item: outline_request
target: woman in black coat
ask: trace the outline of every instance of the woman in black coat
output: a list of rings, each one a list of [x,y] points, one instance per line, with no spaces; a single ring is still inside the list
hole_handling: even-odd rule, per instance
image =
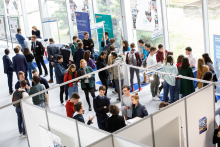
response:
[[[119,106],[114,105],[110,105],[109,107],[109,111],[112,115],[109,119],[108,117],[107,124],[107,131],[111,133],[112,133],[126,126],[125,121],[123,116],[120,116],[118,115],[120,111],[118,107]]]
[[[219,126],[215,129],[213,137],[213,144],[216,144],[217,142],[218,146],[219,147],[220,147],[220,126]]]

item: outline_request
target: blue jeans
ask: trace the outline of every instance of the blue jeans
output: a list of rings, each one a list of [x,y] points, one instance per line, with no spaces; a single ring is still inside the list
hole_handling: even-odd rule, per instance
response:
[[[174,96],[176,100],[179,100],[179,96],[180,86],[180,79],[176,79],[175,90]]]
[[[28,62],[28,69],[29,75],[29,79],[32,80],[32,70],[36,69],[36,68],[33,62]]]
[[[74,92],[78,93],[78,86],[75,82],[75,84],[73,84],[73,87],[69,87],[68,90],[69,99],[71,99],[71,97]]]
[[[21,50],[23,53],[24,48],[26,47],[25,42],[24,44],[20,44],[22,48]]]
[[[99,129],[106,131],[107,131],[107,121],[108,117],[106,118],[97,117],[97,121]]]
[[[22,133],[22,131],[24,136],[26,133],[23,120],[21,108],[16,107],[15,109],[17,114],[18,124],[19,133]]]
[[[163,97],[165,102],[168,102],[168,92],[170,89],[170,95],[171,103],[175,102],[174,101],[174,98],[175,86],[173,86],[169,85],[164,79],[163,85],[164,91],[164,96]]]
[[[45,108],[45,103],[43,101],[43,103],[36,105],[41,107],[44,108]]]

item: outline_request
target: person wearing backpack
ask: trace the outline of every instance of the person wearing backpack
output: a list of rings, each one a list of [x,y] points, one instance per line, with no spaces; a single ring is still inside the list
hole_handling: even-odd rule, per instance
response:
[[[136,48],[136,47],[134,43],[131,43],[130,48],[131,46],[131,51],[129,51],[126,55],[126,64],[140,67],[142,64],[142,60],[140,56],[140,53],[134,49]],[[137,79],[138,83],[139,90],[140,92],[142,90],[141,86],[140,75],[139,76],[140,71],[141,70],[137,69],[130,67],[130,79],[131,87],[131,91],[134,91],[134,86],[133,82],[134,76],[134,72],[136,72]]]
[[[20,105],[20,103],[15,104],[13,105],[15,108],[17,115],[19,135],[21,137],[22,135],[22,138],[26,138],[26,136],[27,138],[26,133],[23,121],[22,113]],[[12,102],[14,102],[21,99],[26,97],[29,96],[25,89],[26,88],[27,82],[26,80],[22,80],[20,83],[20,88],[14,91],[14,93],[12,95]],[[28,99],[24,100],[27,102],[30,102],[30,100]]]

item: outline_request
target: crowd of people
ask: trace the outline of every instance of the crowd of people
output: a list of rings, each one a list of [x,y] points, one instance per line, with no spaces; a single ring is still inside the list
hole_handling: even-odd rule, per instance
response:
[[[8,77],[9,92],[12,96],[12,100],[15,101],[49,88],[49,83],[53,83],[53,71],[55,71],[56,83],[61,84],[85,75],[90,74],[84,78],[70,83],[60,87],[60,102],[62,106],[66,100],[65,105],[67,116],[89,125],[93,123],[94,116],[90,117],[88,122],[85,122],[83,115],[84,111],[78,92],[80,83],[82,91],[84,91],[86,100],[90,111],[94,109],[96,116],[99,129],[111,132],[118,130],[126,126],[125,120],[132,119],[136,117],[142,118],[148,116],[148,112],[145,106],[140,103],[138,93],[132,94],[135,90],[133,81],[135,73],[137,78],[138,86],[138,91],[144,90],[140,87],[144,84],[150,84],[152,99],[156,101],[161,101],[160,94],[163,88],[163,101],[160,105],[160,109],[178,100],[180,93],[182,98],[194,92],[195,88],[193,81],[181,78],[177,78],[172,76],[155,73],[148,75],[144,74],[144,79],[141,83],[140,70],[130,66],[130,85],[124,85],[124,74],[121,68],[116,66],[103,70],[97,74],[102,84],[97,90],[95,82],[95,75],[91,74],[96,67],[99,70],[121,61],[120,55],[125,56],[125,63],[129,65],[146,68],[162,63],[162,72],[194,78],[193,70],[197,67],[197,78],[209,81],[217,81],[217,79],[212,60],[206,52],[198,60],[193,56],[191,47],[185,47],[186,55],[178,55],[176,65],[173,56],[173,52],[165,50],[160,43],[157,48],[148,43],[145,44],[143,40],[138,41],[142,54],[138,51],[135,43],[128,44],[126,40],[122,41],[123,51],[121,54],[116,53],[114,45],[116,39],[108,37],[108,32],[105,33],[106,43],[101,43],[103,50],[96,61],[94,57],[94,42],[89,36],[88,32],[84,32],[84,40],[79,40],[77,36],[73,36],[73,43],[71,47],[68,70],[63,65],[63,57],[60,53],[60,49],[54,42],[53,38],[48,39],[50,44],[47,48],[47,56],[49,63],[50,80],[48,81],[42,77],[42,71],[41,66],[43,66],[45,74],[44,77],[48,76],[48,71],[43,59],[44,53],[44,48],[41,42],[35,40],[40,37],[33,35],[31,38],[32,44],[31,49],[19,45],[14,48],[15,55],[11,60],[8,55],[11,52],[5,48],[5,55],[3,58],[4,68],[4,72]],[[115,87],[114,93],[118,93],[117,101],[122,101],[121,108],[111,104],[107,91],[109,86]],[[25,129],[23,123],[20,104],[15,106],[18,119],[19,132],[21,136],[26,137]],[[45,108],[45,93],[32,97],[33,104]],[[18,81],[15,86],[15,90],[13,90],[12,83],[13,71],[17,74]],[[199,90],[208,84],[199,82],[197,83]],[[39,70],[37,71],[33,61],[35,59]],[[93,107],[92,107],[89,94],[91,94],[93,101]],[[122,110],[122,117],[118,114]],[[94,93],[99,90],[98,96]],[[168,93],[170,93],[170,97],[168,100]],[[29,80],[33,82],[31,86]],[[112,114],[110,118],[108,112]],[[20,28],[17,33],[20,34]],[[65,92],[65,100],[63,97]]]

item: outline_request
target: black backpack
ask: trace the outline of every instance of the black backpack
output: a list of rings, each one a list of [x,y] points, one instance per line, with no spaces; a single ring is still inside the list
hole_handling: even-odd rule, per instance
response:
[[[12,102],[13,102],[17,101],[21,99],[22,99],[22,93],[25,91],[21,91],[17,90],[13,93]],[[20,107],[20,103],[17,103],[12,105],[15,107],[21,108]]]

